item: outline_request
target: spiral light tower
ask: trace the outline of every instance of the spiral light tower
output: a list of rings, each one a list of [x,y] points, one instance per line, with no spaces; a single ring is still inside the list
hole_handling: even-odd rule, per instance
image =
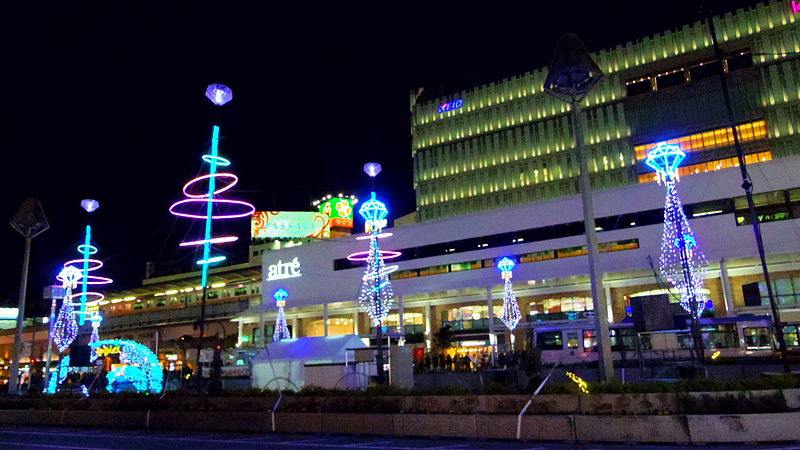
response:
[[[200,370],[200,354],[203,346],[209,267],[226,259],[224,255],[212,255],[212,244],[224,244],[238,240],[237,236],[212,236],[212,221],[247,217],[255,213],[255,207],[248,202],[221,198],[221,194],[233,188],[238,182],[238,177],[232,173],[224,172],[217,172],[217,167],[230,167],[231,161],[219,155],[219,126],[214,125],[212,131],[211,148],[209,153],[202,156],[202,161],[208,165],[208,173],[195,178],[186,183],[183,188],[183,193],[187,197],[172,204],[169,209],[170,213],[177,216],[205,221],[204,234],[202,238],[183,242],[178,245],[182,247],[202,246],[202,257],[195,263],[201,266],[202,301],[199,322],[198,367],[198,379],[202,377],[202,370]],[[233,99],[232,91],[226,86],[219,84],[211,84],[206,91],[206,97],[217,106],[221,106]],[[196,186],[203,182],[207,183],[207,189],[202,193]],[[221,187],[216,187],[219,180]]]

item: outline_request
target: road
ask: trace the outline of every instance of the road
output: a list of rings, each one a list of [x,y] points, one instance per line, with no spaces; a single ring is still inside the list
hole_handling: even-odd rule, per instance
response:
[[[286,449],[329,449],[450,450],[497,449],[532,450],[561,449],[595,449],[602,450],[635,448],[664,450],[689,448],[688,446],[668,445],[602,445],[503,441],[493,440],[475,440],[440,438],[408,438],[329,435],[250,434],[236,433],[182,432],[172,431],[101,429],[58,427],[0,426],[0,445],[4,450],[17,449],[163,449],[200,450],[227,447],[235,450],[266,448],[279,450]],[[800,445],[795,444],[786,445],[738,446],[742,449],[760,448],[771,449],[800,450]],[[738,448],[737,446],[708,446],[703,448],[722,449]]]

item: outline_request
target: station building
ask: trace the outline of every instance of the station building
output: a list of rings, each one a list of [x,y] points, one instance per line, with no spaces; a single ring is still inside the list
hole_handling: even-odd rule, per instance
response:
[[[770,312],[732,141],[738,132],[756,191],[756,202],[784,322],[800,321],[798,247],[800,143],[800,59],[800,30],[790,2],[780,1],[729,13],[714,19],[724,58],[716,61],[708,26],[699,22],[592,53],[606,77],[585,99],[584,143],[589,151],[605,288],[611,322],[624,321],[631,297],[668,292],[658,273],[664,193],[643,159],[660,142],[678,143],[687,154],[678,188],[699,242],[711,262],[705,285],[717,316]],[[380,240],[382,246],[403,252],[391,277],[397,305],[384,324],[408,343],[430,346],[435,332],[445,324],[456,330],[462,348],[487,349],[494,334],[500,343],[512,341],[497,318],[502,302],[502,281],[495,264],[504,255],[515,259],[514,285],[524,317],[516,333],[517,347],[531,341],[535,327],[593,316],[577,177],[578,171],[568,105],[543,92],[547,68],[463,90],[435,94],[422,88],[411,95],[412,149],[417,207],[413,215],[397,219],[392,237]],[[300,268],[295,276],[262,281],[264,303],[236,317],[242,335],[258,346],[252,337],[274,321],[276,309],[268,294],[281,287],[290,293],[285,312],[294,336],[318,336],[353,333],[368,337],[375,333],[356,301],[364,268],[345,259],[349,253],[366,250],[367,242],[352,237],[263,254],[264,273],[280,261],[297,260]],[[735,130],[730,127],[717,74],[721,68],[728,77],[736,120]],[[786,328],[788,345],[797,345],[797,328]],[[391,193],[378,192],[391,206]]]
[[[513,274],[514,288],[524,317],[515,332],[518,349],[531,342],[535,328],[593,316],[580,196],[567,197],[388,229],[392,236],[380,240],[382,248],[403,252],[392,262],[400,268],[390,275],[396,303],[384,324],[391,335],[404,338],[407,344],[429,347],[436,331],[448,324],[456,333],[455,347],[471,351],[489,351],[491,334],[496,335],[500,344],[511,342],[509,333],[497,318],[502,308],[503,282],[496,264],[501,257],[511,257],[517,264]],[[263,303],[237,316],[241,337],[256,345],[264,345],[255,338],[275,321],[277,311],[270,294],[280,288],[289,292],[286,308],[287,321],[294,337],[351,334],[374,336],[373,326],[356,301],[365,267],[346,259],[349,254],[368,249],[368,242],[355,236],[263,253],[263,272],[281,261],[296,260],[300,267],[291,277],[262,281]],[[770,313],[755,244],[737,170],[718,170],[683,177],[677,186],[698,241],[710,261],[705,287],[717,317]],[[612,323],[625,320],[632,297],[668,292],[657,270],[663,224],[664,186],[650,182],[596,192],[594,196],[601,255],[599,259]],[[785,322],[800,322],[800,163],[798,156],[754,165],[751,178],[758,187],[757,203],[764,218],[763,235]],[[789,345],[798,345],[797,332],[787,327]]]

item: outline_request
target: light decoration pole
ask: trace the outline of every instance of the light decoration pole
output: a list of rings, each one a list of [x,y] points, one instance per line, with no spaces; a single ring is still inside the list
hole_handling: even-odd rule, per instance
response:
[[[605,76],[575,34],[568,34],[561,37],[558,43],[544,83],[544,90],[559,99],[571,105],[571,119],[579,168],[579,188],[581,192],[589,267],[589,274],[597,329],[598,361],[601,371],[601,376],[607,381],[614,378],[613,358],[611,352],[608,322],[607,301],[603,284],[603,276],[598,263],[598,247],[588,162],[583,140],[583,119],[582,102],[588,94]]]
[[[60,353],[66,350],[76,338],[78,333],[78,327],[75,316],[74,306],[72,300],[74,297],[73,292],[82,276],[81,270],[71,265],[65,265],[56,277],[62,284],[65,289],[65,294],[59,312],[53,325],[51,339]]]
[[[201,276],[202,296],[199,322],[199,334],[197,359],[198,377],[198,387],[202,378],[201,362],[201,353],[204,343],[205,319],[209,267],[226,259],[224,255],[212,255],[212,244],[222,244],[237,241],[238,236],[212,236],[212,221],[248,217],[255,213],[255,207],[248,202],[221,198],[220,194],[233,188],[238,182],[238,177],[232,173],[217,172],[217,168],[230,166],[230,160],[219,155],[219,126],[213,125],[210,153],[203,155],[201,159],[208,164],[208,174],[199,176],[186,183],[183,188],[183,193],[187,197],[172,204],[169,209],[170,213],[180,217],[205,220],[204,238],[179,243],[181,247],[197,246],[202,248],[202,257],[195,263],[201,266]],[[208,86],[205,96],[216,106],[223,106],[234,98],[232,90],[223,84],[213,84]],[[207,182],[207,189],[204,193],[191,188],[201,182]],[[221,182],[222,186],[217,188],[217,181]]]
[[[53,328],[53,334],[52,338],[59,351],[63,352],[77,337],[78,327],[84,323],[86,318],[89,314],[86,310],[88,302],[101,302],[106,297],[101,293],[89,290],[89,286],[110,284],[114,281],[107,277],[89,274],[103,267],[103,261],[90,257],[98,252],[98,248],[91,244],[92,226],[86,225],[83,244],[77,246],[77,251],[83,257],[68,261],[63,265],[63,269],[56,278],[61,281],[66,290],[64,298]],[[86,199],[81,202],[81,206],[90,214],[99,208],[99,202],[91,199]],[[77,288],[80,284],[80,293],[73,293]],[[79,299],[79,303],[74,302],[75,298]]]
[[[663,182],[667,189],[664,211],[664,225],[659,262],[661,273],[681,293],[680,304],[691,315],[692,321],[691,327],[696,359],[702,367],[705,361],[699,321],[707,300],[705,294],[701,292],[708,263],[693,234],[677,192],[678,168],[687,155],[678,145],[662,143],[649,152],[645,162],[650,167],[656,171],[659,183]]]
[[[99,328],[103,318],[97,311],[90,316],[90,320],[92,328],[92,332],[90,340],[90,345],[95,343],[99,341]],[[95,347],[91,347],[91,356],[90,361],[95,361],[98,357]]]
[[[283,289],[278,289],[273,294],[273,296],[276,301],[276,305],[278,308],[278,313],[273,338],[274,341],[292,338],[288,328],[284,310],[287,298],[289,297],[289,293]]]
[[[379,383],[383,383],[384,378],[382,345],[383,333],[382,324],[391,308],[394,296],[389,278],[390,274],[398,269],[397,265],[386,266],[385,260],[398,257],[402,254],[396,251],[380,250],[379,240],[391,236],[393,233],[384,233],[383,229],[387,224],[388,209],[384,203],[377,199],[374,190],[369,200],[363,203],[359,209],[359,213],[365,221],[365,231],[368,235],[356,238],[360,240],[368,239],[370,243],[369,250],[348,255],[348,261],[365,261],[366,265],[358,298],[360,306],[366,311],[376,328],[377,350],[376,356],[377,374]],[[372,178],[376,177],[382,170],[379,163],[367,163],[364,167],[364,172]]]
[[[99,269],[104,264],[99,260],[90,258],[90,256],[97,253],[99,249],[91,244],[92,234],[91,226],[87,224],[84,237],[84,243],[77,247],[78,252],[82,255],[81,259],[72,260],[65,263],[65,266],[75,264],[80,265],[81,269],[82,277],[80,281],[81,287],[80,300],[79,307],[76,313],[79,327],[84,324],[87,314],[87,302],[91,298],[92,301],[98,302],[104,299],[104,295],[97,292],[92,292],[88,290],[88,285],[104,284],[108,284],[113,281],[109,278],[89,274],[89,272]],[[82,208],[89,214],[95,211],[100,207],[99,202],[93,199],[84,199],[81,203]]]
[[[40,202],[36,199],[28,198],[22,204],[10,221],[10,225],[25,238],[25,243],[19,294],[16,329],[8,387],[8,393],[14,395],[19,393],[19,368],[22,349],[22,341],[27,291],[27,286],[31,244],[32,239],[48,229],[49,225]]]
[[[503,257],[497,264],[498,269],[500,270],[504,281],[503,304],[502,314],[500,317],[501,321],[507,326],[509,330],[513,331],[521,319],[521,314],[518,303],[513,288],[511,280],[512,276],[512,271],[516,264],[514,261],[507,257]]]

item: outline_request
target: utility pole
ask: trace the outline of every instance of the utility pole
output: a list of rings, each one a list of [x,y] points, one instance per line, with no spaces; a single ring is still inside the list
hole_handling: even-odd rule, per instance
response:
[[[753,197],[753,185],[746,167],[746,162],[736,126],[735,116],[732,105],[725,71],[723,54],[718,42],[713,16],[707,16],[706,20],[711,36],[716,59],[718,64],[719,76],[722,93],[728,118],[729,126],[731,128],[736,152],[742,179],[742,188],[745,192],[750,217],[757,246],[770,304],[777,339],[781,356],[781,363],[785,372],[790,373],[791,369],[786,358],[787,348],[783,332],[779,309],[775,297],[766,259],[759,218],[756,212]]]
[[[567,34],[560,38],[544,84],[544,90],[563,101],[570,103],[571,107],[570,115],[575,141],[576,150],[580,171],[579,184],[582,200],[589,267],[589,272],[597,332],[598,358],[601,374],[604,380],[609,381],[614,378],[613,358],[611,354],[607,306],[607,301],[603,284],[603,276],[598,263],[598,247],[591,184],[588,170],[588,162],[583,140],[583,113],[581,103],[586,96],[604,76],[602,72],[575,34]]]

